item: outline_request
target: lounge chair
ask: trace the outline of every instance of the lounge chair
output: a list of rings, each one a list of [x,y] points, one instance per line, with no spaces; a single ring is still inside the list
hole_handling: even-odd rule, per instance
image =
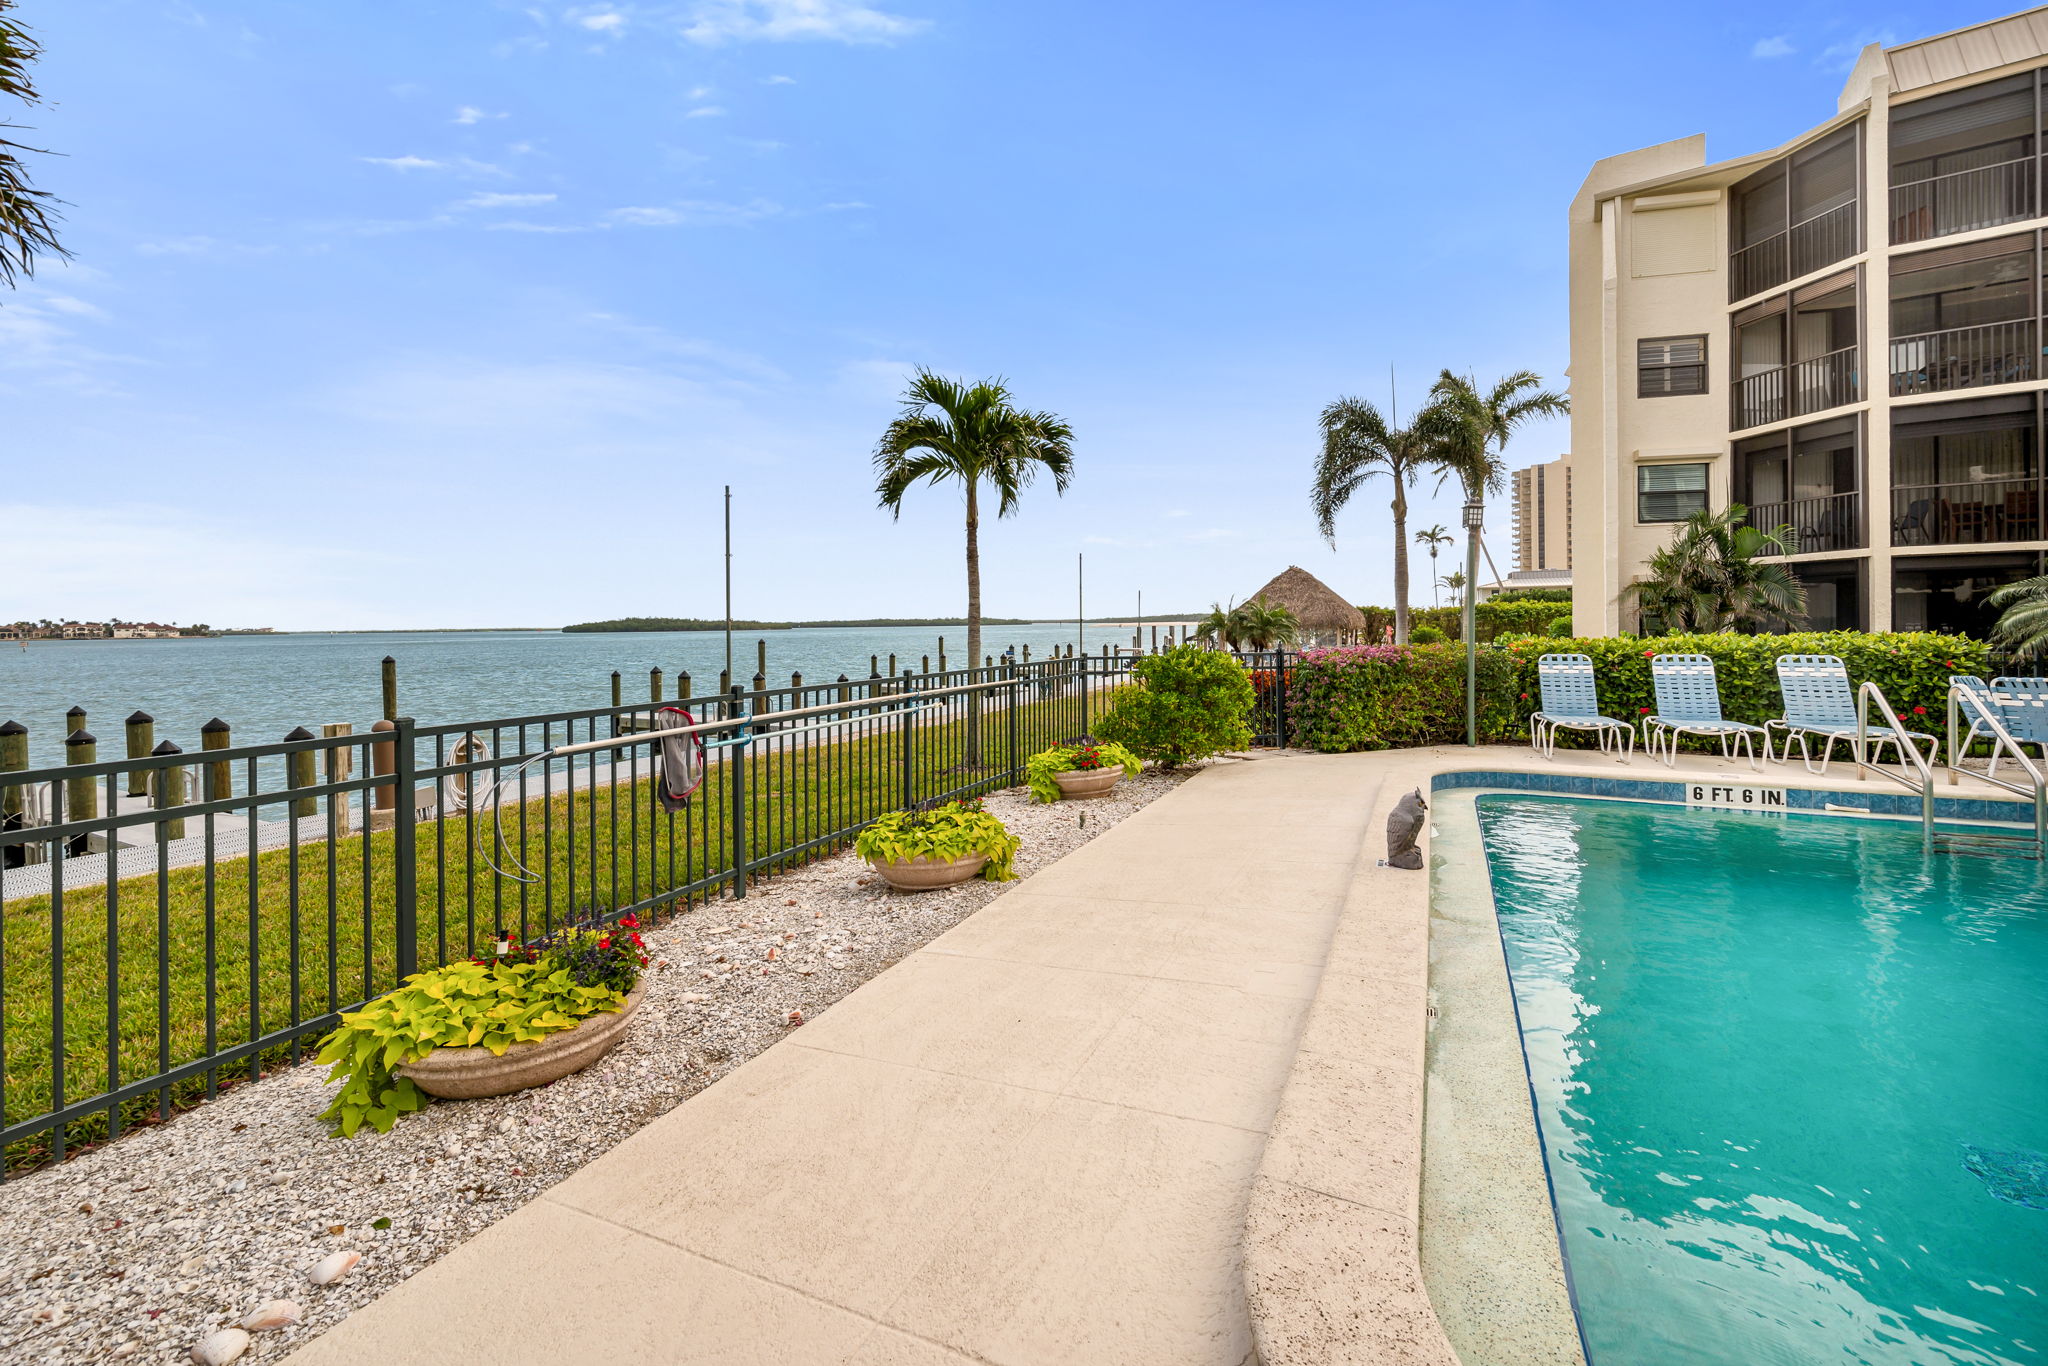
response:
[[[1580,653],[1553,653],[1540,656],[1538,664],[1542,709],[1530,717],[1532,746],[1547,759],[1554,759],[1557,729],[1595,731],[1603,754],[1608,751],[1610,738],[1626,758],[1632,757],[1635,735],[1632,725],[1601,714],[1592,659]]]
[[[1886,742],[1899,749],[1898,762],[1905,763],[1903,745],[1927,740],[1930,764],[1938,755],[1940,739],[1929,733],[1906,730],[1887,719],[1871,726],[1865,735],[1867,750],[1858,747],[1858,708],[1856,695],[1842,659],[1825,655],[1780,655],[1776,665],[1785,711],[1782,717],[1766,723],[1766,755],[1788,764],[1791,745],[1798,742],[1807,771],[1825,775],[1835,742],[1847,741],[1858,763],[1873,762],[1872,755]],[[1823,756],[1817,769],[1810,755],[1809,737],[1824,740]],[[1784,731],[1782,753],[1773,756],[1768,732],[1775,728]]]
[[[1666,766],[1675,766],[1677,740],[1685,734],[1713,737],[1721,740],[1723,757],[1732,757],[1739,746],[1754,769],[1761,770],[1754,739],[1763,735],[1768,746],[1768,733],[1762,727],[1723,718],[1714,665],[1710,656],[1671,654],[1654,656],[1651,662],[1656,699],[1656,712],[1643,718],[1645,748],[1655,757],[1661,745]]]
[[[2048,678],[2000,676],[1988,684],[1973,676],[1950,676],[1951,686],[1962,688],[1961,713],[1970,726],[1949,758],[1952,764],[1958,764],[1978,738],[1992,738],[1994,742],[1988,773],[1995,776],[1997,765],[2008,756],[2017,760],[2025,744],[2039,745],[2044,759],[2048,759]],[[1997,738],[1988,720],[1993,715],[2014,742],[2010,751],[2004,740]]]

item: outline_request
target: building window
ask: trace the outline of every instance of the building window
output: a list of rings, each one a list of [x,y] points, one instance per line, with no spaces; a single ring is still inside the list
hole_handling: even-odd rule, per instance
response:
[[[1707,507],[1708,464],[1704,463],[1653,464],[1638,466],[1638,521],[1645,523],[1657,523],[1681,521]]]
[[[1638,341],[1638,397],[1649,397],[1703,394],[1707,392],[1706,335],[1697,335],[1644,339]]]

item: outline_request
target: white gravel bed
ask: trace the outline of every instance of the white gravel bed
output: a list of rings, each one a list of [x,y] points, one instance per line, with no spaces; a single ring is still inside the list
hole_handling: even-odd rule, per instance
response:
[[[298,1325],[256,1332],[245,1360],[279,1357],[510,1212],[790,1032],[789,1011],[810,1017],[1018,884],[975,881],[947,891],[896,894],[848,852],[759,883],[744,901],[715,900],[643,933],[653,959],[644,1002],[624,1041],[600,1063],[549,1086],[497,1099],[436,1104],[399,1120],[392,1132],[335,1140],[315,1117],[329,1102],[324,1067],[308,1063],[237,1088],[174,1119],[0,1187],[0,1363],[183,1362],[198,1341],[274,1299],[295,1300],[305,1313]],[[986,805],[1023,841],[1016,870],[1027,877],[1177,786],[1182,777],[1146,773],[1100,800],[1037,806],[1022,787],[991,795]],[[310,1285],[306,1271],[331,1253],[360,1252],[355,1270],[332,1286]]]

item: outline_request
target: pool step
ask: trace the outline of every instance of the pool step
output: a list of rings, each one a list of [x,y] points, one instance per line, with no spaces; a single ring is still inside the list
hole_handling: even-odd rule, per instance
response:
[[[2040,860],[2043,856],[2041,842],[2032,835],[1949,832],[1937,829],[1932,833],[1935,851],[1986,857],[2016,857]]]

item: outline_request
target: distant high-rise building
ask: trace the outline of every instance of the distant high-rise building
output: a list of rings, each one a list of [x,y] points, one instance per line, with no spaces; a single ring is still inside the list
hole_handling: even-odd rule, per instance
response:
[[[1568,570],[1572,567],[1571,548],[1571,458],[1567,455],[1513,472],[1513,524],[1515,567],[1520,570]]]

